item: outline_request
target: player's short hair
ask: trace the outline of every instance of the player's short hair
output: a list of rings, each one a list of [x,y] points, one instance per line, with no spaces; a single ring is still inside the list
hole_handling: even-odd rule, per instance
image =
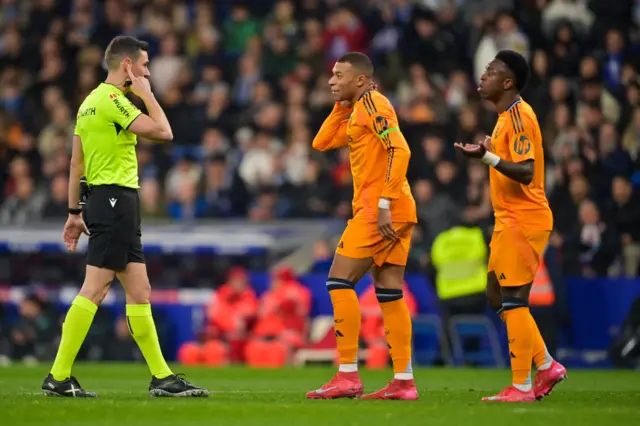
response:
[[[499,60],[504,63],[507,67],[514,75],[515,79],[514,83],[518,92],[522,92],[528,83],[530,72],[528,63],[524,56],[512,50],[502,50],[496,55],[495,59]]]
[[[112,69],[116,68],[121,61],[126,57],[130,57],[133,61],[137,59],[140,51],[148,51],[149,45],[148,43],[129,36],[116,36],[109,44],[105,52],[105,61],[108,68]]]
[[[362,71],[368,78],[372,78],[374,71],[374,67],[372,62],[370,58],[365,54],[358,52],[350,52],[345,54],[336,61],[339,63],[348,63]]]

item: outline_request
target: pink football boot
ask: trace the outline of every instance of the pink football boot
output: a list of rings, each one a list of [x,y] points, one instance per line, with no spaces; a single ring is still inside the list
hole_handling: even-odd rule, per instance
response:
[[[419,396],[413,379],[409,380],[402,380],[394,379],[384,388],[376,392],[362,396],[362,399],[379,400],[417,400]]]
[[[536,399],[540,400],[551,393],[555,386],[567,378],[567,372],[564,366],[554,360],[548,369],[537,372],[534,379],[534,392]]]
[[[338,372],[333,378],[333,379],[319,389],[309,392],[306,395],[307,399],[326,399],[349,398],[353,398],[360,397],[363,392],[363,387],[357,371],[355,372]]]
[[[506,402],[515,403],[524,402],[528,403],[530,402],[534,402],[536,399],[533,389],[531,389],[527,392],[521,391],[512,386],[509,386],[501,392],[495,396],[483,397],[481,401],[492,402]]]

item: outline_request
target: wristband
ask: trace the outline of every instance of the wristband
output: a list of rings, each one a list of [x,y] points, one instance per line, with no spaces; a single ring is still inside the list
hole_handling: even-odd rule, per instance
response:
[[[482,156],[481,160],[483,163],[492,167],[496,167],[500,161],[500,157],[488,151]]]
[[[390,209],[390,203],[391,203],[389,199],[381,198],[379,201],[378,206],[379,208],[384,209]]]
[[[82,213],[82,209],[80,208],[68,208],[68,213],[74,215],[78,215]]]

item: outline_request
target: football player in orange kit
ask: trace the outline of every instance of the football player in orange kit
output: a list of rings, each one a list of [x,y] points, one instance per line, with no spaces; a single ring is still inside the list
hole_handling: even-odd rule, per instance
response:
[[[412,230],[417,221],[415,204],[406,176],[410,155],[409,147],[399,128],[396,114],[389,100],[373,87],[373,64],[367,56],[361,53],[352,52],[345,55],[336,62],[329,84],[336,104],[313,141],[313,147],[320,151],[348,146],[354,186],[353,217],[348,223],[336,250],[327,283],[334,310],[335,332],[340,361],[339,371],[332,380],[320,388],[307,394],[309,399],[329,399],[362,396],[363,388],[359,376],[357,359],[361,322],[361,312],[354,285],[371,269],[378,300],[383,314],[384,326],[394,370],[394,378],[383,390],[361,397],[365,399],[391,399],[414,400],[419,398],[413,378],[411,359],[412,322],[402,291],[404,272],[410,246]]]
[[[537,118],[530,105],[519,97],[529,77],[529,68],[526,59],[516,52],[505,50],[499,52],[483,74],[478,89],[480,96],[494,105],[499,115],[492,136],[479,144],[456,143],[455,147],[468,156],[480,159],[490,167],[490,183],[492,204],[495,212],[495,227],[490,246],[491,250],[488,272],[487,294],[490,304],[506,322],[513,380],[511,385],[497,395],[483,398],[484,401],[519,402],[532,402],[549,394],[555,385],[566,378],[566,369],[550,356],[535,322],[529,311],[528,301],[532,283],[553,226],[553,218],[544,190],[544,161],[542,137]],[[533,388],[531,378],[532,360],[538,369]]]

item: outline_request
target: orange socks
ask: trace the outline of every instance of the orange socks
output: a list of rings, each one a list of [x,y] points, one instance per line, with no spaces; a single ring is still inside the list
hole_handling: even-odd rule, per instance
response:
[[[533,350],[532,354],[534,363],[538,370],[544,370],[550,367],[553,360],[547,349],[543,338],[542,337],[534,318],[530,315],[531,320],[532,324],[533,334]]]
[[[357,371],[357,362],[358,346],[361,323],[361,316],[360,307],[354,284],[348,281],[334,278],[327,279],[327,286],[332,301],[334,312],[334,321],[335,333],[340,362],[340,371],[349,372]]]
[[[361,322],[361,315],[359,302],[354,288],[354,284],[345,280],[331,278],[327,279],[327,285],[334,309],[334,325],[340,364],[339,371],[344,372],[352,372],[357,371],[357,359]],[[408,380],[413,378],[413,373],[411,361],[411,349],[412,326],[411,318],[401,290],[381,289],[376,289],[376,295],[382,311],[386,336],[394,368],[395,379]]]
[[[393,367],[396,379],[408,380],[413,378],[413,374],[411,360],[411,353],[412,323],[409,311],[403,296],[402,290],[376,288],[376,295],[383,314],[385,333],[390,353],[393,363]]]
[[[543,371],[549,368],[553,362],[553,358],[549,352],[535,320],[531,314],[530,316],[532,322],[533,342],[532,358],[537,370]],[[505,311],[501,308],[496,312],[506,324],[505,315]]]
[[[520,306],[508,308],[502,312],[502,316],[507,326],[507,330],[509,346],[513,383],[519,390],[524,391],[531,389],[531,374],[534,340],[533,322],[528,306],[524,305],[521,301],[516,301]],[[505,298],[505,306],[509,303]]]

